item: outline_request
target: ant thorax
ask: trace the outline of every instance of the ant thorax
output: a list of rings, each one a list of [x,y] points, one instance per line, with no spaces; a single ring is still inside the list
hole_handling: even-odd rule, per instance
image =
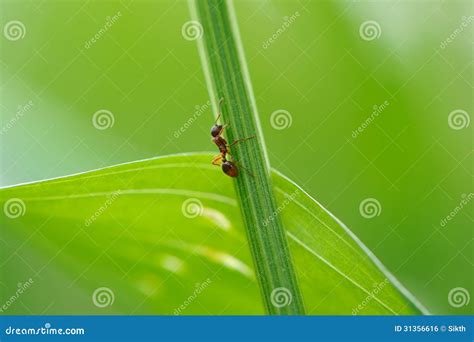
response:
[[[216,144],[219,149],[221,153],[226,153],[228,152],[227,145],[227,141],[221,136],[217,136],[212,138],[213,142]]]

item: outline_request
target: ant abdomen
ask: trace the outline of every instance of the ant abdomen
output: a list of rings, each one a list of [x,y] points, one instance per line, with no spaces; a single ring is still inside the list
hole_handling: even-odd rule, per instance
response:
[[[227,160],[222,163],[222,169],[224,173],[231,177],[237,177],[238,175],[238,170],[236,165],[232,162]]]

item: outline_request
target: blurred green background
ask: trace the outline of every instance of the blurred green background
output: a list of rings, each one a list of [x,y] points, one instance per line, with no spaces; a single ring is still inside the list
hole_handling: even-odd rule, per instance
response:
[[[472,302],[457,308],[449,304],[448,295],[453,288],[461,287],[473,294],[473,205],[470,201],[445,225],[441,221],[472,193],[472,126],[469,122],[473,109],[473,10],[471,1],[238,1],[235,7],[272,167],[288,175],[350,227],[417,298],[436,314],[472,314]],[[2,1],[1,5],[1,136],[1,185],[7,185],[59,176],[164,154],[194,151],[214,151],[208,131],[214,120],[210,108],[196,119],[183,134],[175,134],[193,115],[197,107],[209,101],[195,41],[184,39],[181,28],[190,19],[186,1],[107,1]],[[114,125],[104,130],[95,129],[92,116],[102,108],[113,113]],[[359,205],[366,198],[376,198],[381,208],[378,216],[366,218],[360,214]],[[271,120],[271,114],[279,110],[286,110],[292,124],[281,127]],[[21,37],[12,39],[5,26],[15,19],[23,24]],[[369,118],[369,124],[358,133],[353,133]],[[382,106],[377,115],[372,114],[375,106]],[[99,33],[108,21],[107,31]],[[89,42],[97,33],[99,40]]]

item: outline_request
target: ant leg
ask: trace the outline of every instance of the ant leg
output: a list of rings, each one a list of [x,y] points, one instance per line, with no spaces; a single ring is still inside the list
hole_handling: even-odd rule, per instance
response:
[[[218,166],[219,166],[221,162],[222,156],[220,153],[219,155],[215,156],[212,161],[212,164]]]
[[[255,138],[255,134],[254,136],[249,137],[236,140],[232,142],[229,146],[230,147],[231,147],[236,144],[241,142]]]
[[[232,155],[228,154],[228,156],[230,156],[231,161],[243,169],[253,178],[254,178],[253,172],[252,174],[249,169],[245,168],[240,162],[235,159]]]
[[[231,125],[229,124],[224,124],[222,127],[221,134],[224,130],[224,129],[229,127]]]
[[[241,163],[237,163],[239,164],[239,167],[243,168],[253,179],[254,177],[254,176],[252,172],[247,168],[244,167],[244,165],[243,167]]]

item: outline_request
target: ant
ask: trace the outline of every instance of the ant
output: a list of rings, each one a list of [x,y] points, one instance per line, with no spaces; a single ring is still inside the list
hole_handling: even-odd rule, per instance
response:
[[[212,161],[212,165],[219,165],[221,162],[221,166],[224,173],[231,177],[238,177],[238,169],[236,163],[227,159],[227,155],[230,155],[229,150],[230,147],[240,142],[250,139],[255,138],[255,136],[250,137],[236,140],[229,145],[226,140],[222,136],[224,129],[229,125],[221,125],[217,123],[221,115],[222,109],[222,104],[225,98],[221,98],[219,102],[219,113],[214,124],[211,129],[211,139],[217,146],[220,152]]]

